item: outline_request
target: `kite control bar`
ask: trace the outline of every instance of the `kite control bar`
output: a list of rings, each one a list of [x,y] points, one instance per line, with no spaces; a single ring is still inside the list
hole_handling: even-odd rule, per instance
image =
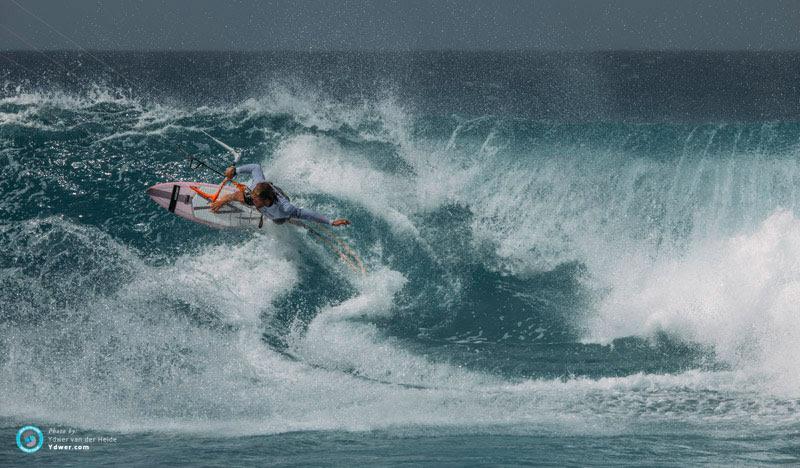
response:
[[[183,149],[182,147],[177,148],[185,155],[187,160],[189,164],[189,169],[196,170],[200,168],[205,168],[218,175],[225,177],[225,174],[217,168],[208,164],[204,161],[197,157],[192,155]]]

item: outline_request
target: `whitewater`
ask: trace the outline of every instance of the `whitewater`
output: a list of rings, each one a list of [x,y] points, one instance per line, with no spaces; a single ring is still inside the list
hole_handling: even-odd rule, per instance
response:
[[[785,107],[752,93],[743,105],[736,84],[697,85],[663,103],[645,96],[688,85],[666,81],[614,98],[632,74],[676,73],[672,55],[516,55],[411,54],[392,57],[352,54],[111,54],[104,58],[133,82],[134,87],[76,53],[53,56],[74,69],[73,75],[39,76],[9,69],[0,78],[0,416],[4,429],[30,422],[117,434],[129,444],[167,448],[150,435],[170,433],[176,458],[199,439],[215,445],[221,460],[242,437],[265,444],[320,447],[318,463],[332,437],[356,442],[377,453],[396,438],[398,451],[422,450],[431,462],[464,462],[463,453],[484,454],[514,444],[533,460],[563,463],[600,453],[598,462],[649,459],[656,463],[797,461],[800,406],[797,354],[800,350],[800,123]],[[366,262],[366,276],[351,272],[312,237],[288,227],[272,226],[262,232],[216,231],[181,220],[153,204],[143,192],[155,182],[213,178],[189,169],[176,148],[186,148],[223,166],[227,158],[202,130],[243,151],[243,163],[258,163],[299,205],[348,217],[354,224],[339,232]],[[697,78],[713,60],[744,76],[764,58],[744,55],[740,63],[718,56],[685,58],[683,73]],[[35,71],[48,65],[35,53],[19,53],[16,59]],[[439,453],[453,439],[467,447],[459,454]],[[786,81],[797,72],[795,62],[784,58]],[[689,447],[696,458],[682,458],[675,446]]]

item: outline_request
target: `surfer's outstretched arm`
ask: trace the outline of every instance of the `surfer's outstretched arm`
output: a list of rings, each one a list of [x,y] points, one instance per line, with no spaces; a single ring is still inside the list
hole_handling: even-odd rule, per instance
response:
[[[313,221],[321,224],[333,226],[340,226],[349,225],[350,221],[346,219],[341,218],[341,219],[330,220],[325,216],[311,210],[303,208],[297,208],[297,215],[292,217],[304,220]]]
[[[279,197],[276,201],[280,210],[284,213],[288,214],[290,219],[291,218],[311,221],[323,224],[330,225],[331,221],[326,217],[314,211],[297,207],[290,202],[284,197]]]
[[[347,225],[351,223],[348,220],[344,219],[337,219],[332,221],[327,217],[312,210],[297,207],[284,198],[280,197],[278,202],[282,211],[290,214],[290,218],[305,220],[327,225],[338,226]]]
[[[323,215],[311,210],[301,208],[297,208],[297,213],[295,217],[299,219],[311,221],[327,225],[331,225],[333,222]]]

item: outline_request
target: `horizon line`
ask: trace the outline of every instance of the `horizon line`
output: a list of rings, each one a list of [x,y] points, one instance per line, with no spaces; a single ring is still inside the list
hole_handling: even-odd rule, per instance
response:
[[[720,49],[714,48],[704,49],[700,48],[686,49],[671,48],[659,49],[655,48],[587,49],[555,49],[533,48],[501,49],[371,49],[365,48],[343,49],[304,49],[286,48],[264,49],[185,49],[175,48],[153,49],[124,49],[54,48],[37,49],[33,47],[23,49],[0,49],[0,53],[13,53],[30,52],[35,53],[58,52],[98,52],[102,53],[125,52],[150,53],[155,52],[194,53],[305,53],[532,53],[610,53],[663,52],[691,52],[706,53],[710,52],[729,53],[735,52],[760,53],[800,53],[800,48],[796,49]]]

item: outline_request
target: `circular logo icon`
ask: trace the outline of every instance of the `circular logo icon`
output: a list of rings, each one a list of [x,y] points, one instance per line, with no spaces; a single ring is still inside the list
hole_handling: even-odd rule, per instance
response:
[[[33,453],[39,450],[43,445],[44,439],[42,431],[37,426],[25,426],[18,431],[16,437],[16,443],[20,450],[27,453]]]

